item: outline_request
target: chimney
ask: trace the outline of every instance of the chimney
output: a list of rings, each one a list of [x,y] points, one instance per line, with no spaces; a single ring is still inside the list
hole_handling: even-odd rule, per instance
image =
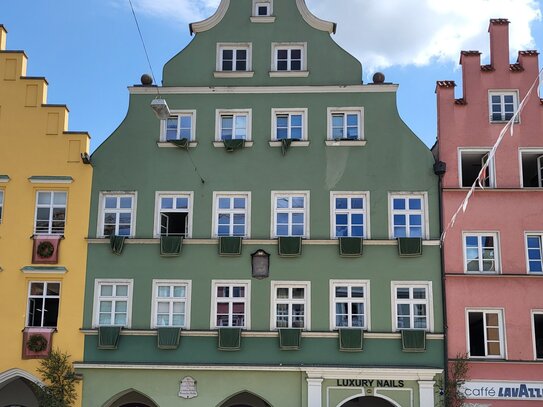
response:
[[[508,69],[510,64],[509,55],[509,34],[508,30],[509,26],[509,20],[505,19],[491,19],[489,28],[490,38],[490,59],[492,67],[496,70],[501,69]]]
[[[0,24],[0,51],[2,51],[6,49],[6,43],[7,31],[4,26]]]

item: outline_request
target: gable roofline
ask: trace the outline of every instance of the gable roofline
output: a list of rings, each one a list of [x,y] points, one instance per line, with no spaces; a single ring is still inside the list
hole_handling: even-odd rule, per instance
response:
[[[230,0],[221,0],[221,1],[215,13],[207,19],[198,22],[190,23],[189,26],[190,34],[203,32],[211,29],[217,25],[224,17],[230,5]],[[304,0],[296,0],[297,7],[302,17],[306,23],[315,29],[335,34],[337,25],[334,23],[320,19],[310,12]]]

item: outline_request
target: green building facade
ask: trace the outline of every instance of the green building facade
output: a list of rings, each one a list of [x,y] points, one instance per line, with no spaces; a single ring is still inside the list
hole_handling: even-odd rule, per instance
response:
[[[362,84],[362,65],[330,39],[336,25],[312,16],[303,0],[222,0],[214,16],[190,26],[195,39],[164,67],[163,84],[159,88],[147,82],[131,87],[128,114],[120,126],[91,156],[94,169],[84,321],[85,357],[75,367],[83,376],[83,405],[110,407],[160,406],[239,407],[434,406],[437,402],[435,381],[442,375],[444,351],[439,235],[438,184],[430,151],[399,118],[396,105],[396,87],[376,75],[372,84]],[[159,120],[149,106],[166,100],[170,114]]]

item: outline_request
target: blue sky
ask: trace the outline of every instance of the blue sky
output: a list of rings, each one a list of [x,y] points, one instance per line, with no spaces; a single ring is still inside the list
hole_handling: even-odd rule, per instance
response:
[[[361,61],[364,68],[364,82],[369,82],[374,71],[383,71],[387,82],[399,83],[398,106],[401,117],[428,146],[432,146],[436,136],[435,84],[437,80],[456,80],[460,86],[459,55],[460,50],[476,49],[483,52],[483,61],[488,58],[488,18],[508,18],[511,22],[510,29],[512,62],[518,49],[536,49],[543,52],[542,0],[413,0],[306,0],[309,7],[318,17],[338,23],[338,32],[333,38]],[[92,135],[91,149],[95,149],[123,121],[128,105],[127,86],[139,83],[141,74],[150,72],[133,18],[128,0],[2,0],[0,7],[0,21],[8,30],[7,50],[25,50],[29,59],[27,75],[32,76],[45,76],[49,82],[48,103],[67,104],[70,110],[70,130],[88,131]],[[133,0],[157,81],[161,79],[163,65],[190,42],[188,24],[213,14],[219,0]]]

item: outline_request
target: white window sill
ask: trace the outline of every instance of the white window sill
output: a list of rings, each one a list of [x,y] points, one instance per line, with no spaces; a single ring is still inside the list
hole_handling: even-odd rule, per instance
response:
[[[307,140],[303,140],[297,141],[297,140],[293,140],[289,147],[308,147],[310,143],[311,142]],[[281,147],[283,142],[279,141],[271,140],[273,141],[269,141],[269,146],[272,147]]]
[[[159,148],[179,148],[179,147],[172,143],[164,141],[161,141],[156,143]],[[189,148],[193,148],[197,147],[198,143],[197,141],[190,141],[189,144]]]
[[[213,144],[214,147],[219,148],[225,148],[223,141],[214,141]],[[244,148],[249,148],[253,146],[253,141],[252,141],[248,140],[250,141],[245,141],[244,146]]]
[[[326,140],[325,142],[326,146],[333,147],[338,147],[351,146],[362,147],[366,145],[366,140]]]
[[[498,271],[464,271],[465,274],[472,275],[498,275],[501,273]]]
[[[309,75],[309,71],[270,71],[269,74],[270,77],[308,77]]]
[[[214,77],[217,78],[252,78],[254,75],[254,71],[215,71],[214,73]]]
[[[274,16],[251,16],[250,19],[251,22],[256,23],[274,23],[276,17]]]

